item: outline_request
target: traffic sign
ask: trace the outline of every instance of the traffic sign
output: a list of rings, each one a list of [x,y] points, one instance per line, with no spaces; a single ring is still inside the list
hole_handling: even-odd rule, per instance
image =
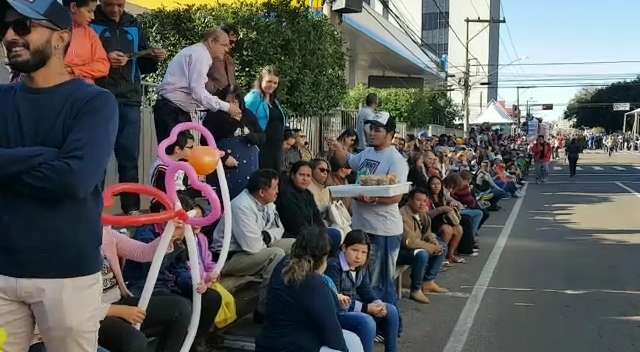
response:
[[[630,109],[630,103],[614,103],[613,106],[613,110],[616,111],[629,111]]]

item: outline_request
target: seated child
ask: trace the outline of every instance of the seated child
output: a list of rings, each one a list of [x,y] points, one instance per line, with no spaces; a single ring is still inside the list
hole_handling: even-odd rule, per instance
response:
[[[358,229],[348,233],[337,257],[329,260],[326,273],[334,282],[340,294],[349,297],[349,301],[342,299],[344,304],[349,302],[348,312],[359,312],[366,313],[375,319],[377,332],[383,336],[386,352],[397,352],[397,343],[399,328],[399,314],[397,309],[394,305],[383,302],[375,295],[370,285],[367,263],[369,258],[371,244],[366,234]],[[340,314],[338,318],[342,327],[347,330],[353,331],[360,336],[365,335],[371,320],[368,316],[347,314]],[[367,341],[362,341],[366,352],[373,348],[369,338]]]

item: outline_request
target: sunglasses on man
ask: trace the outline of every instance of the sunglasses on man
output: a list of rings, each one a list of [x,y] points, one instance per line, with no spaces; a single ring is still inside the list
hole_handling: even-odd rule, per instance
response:
[[[56,31],[60,31],[62,29],[51,23],[47,21],[30,19],[31,18],[22,17],[8,22],[4,22],[0,24],[0,38],[4,38],[4,37],[10,28],[18,36],[25,37],[31,34],[33,26],[38,26],[50,29]]]

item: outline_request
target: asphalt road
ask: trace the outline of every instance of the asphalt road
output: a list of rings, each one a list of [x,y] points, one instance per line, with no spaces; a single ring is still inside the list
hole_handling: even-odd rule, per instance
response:
[[[588,152],[581,157],[577,178],[568,178],[568,166],[561,162],[553,163],[549,183],[542,185],[528,184],[524,199],[503,201],[504,209],[492,215],[481,234],[481,255],[440,275],[437,282],[453,291],[445,295],[431,295],[431,305],[421,305],[405,299],[401,302],[404,327],[400,350],[427,352],[503,352],[578,351],[583,352],[622,351],[640,351],[640,153],[619,153],[610,158],[604,153]]]

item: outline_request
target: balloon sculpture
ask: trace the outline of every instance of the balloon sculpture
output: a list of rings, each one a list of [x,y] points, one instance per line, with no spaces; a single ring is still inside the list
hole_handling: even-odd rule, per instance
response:
[[[102,214],[102,223],[107,226],[129,226],[136,227],[148,224],[167,223],[156,251],[138,304],[139,308],[146,310],[155,285],[162,261],[168,249],[175,227],[171,220],[178,219],[185,222],[185,234],[192,280],[193,302],[192,315],[187,335],[180,352],[188,352],[194,340],[198,325],[201,307],[201,296],[196,289],[200,279],[199,256],[192,226],[207,226],[221,217],[221,205],[218,196],[208,184],[200,181],[199,176],[205,176],[216,170],[222,195],[224,209],[230,209],[230,201],[228,188],[223,167],[219,160],[223,152],[218,151],[214,138],[208,130],[198,123],[186,122],[174,127],[169,137],[159,144],[158,153],[161,161],[168,166],[165,177],[166,193],[146,185],[127,183],[117,184],[107,188],[104,193],[104,204],[107,209],[113,206],[115,196],[123,192],[144,194],[156,198],[167,210],[162,213],[131,216],[118,216]],[[209,202],[212,211],[204,218],[196,218],[183,210],[177,196],[175,178],[177,171],[184,171],[192,188],[201,192]],[[166,148],[175,142],[180,132],[193,129],[200,132],[209,145],[196,147],[192,151],[188,162],[173,161],[165,153]],[[227,210],[224,215],[225,224],[223,246],[215,270],[219,274],[227,258],[231,236],[231,212]]]

